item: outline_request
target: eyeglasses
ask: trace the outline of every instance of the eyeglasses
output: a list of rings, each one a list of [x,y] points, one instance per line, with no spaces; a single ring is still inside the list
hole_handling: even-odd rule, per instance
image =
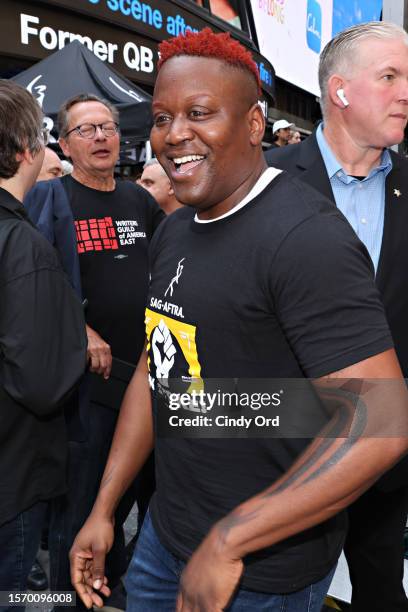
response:
[[[88,123],[77,126],[66,133],[65,137],[66,137],[73,132],[77,132],[81,137],[87,139],[91,139],[95,137],[97,128],[99,128],[104,136],[108,138],[113,136],[118,133],[119,125],[114,122],[105,122],[107,123],[97,124]]]

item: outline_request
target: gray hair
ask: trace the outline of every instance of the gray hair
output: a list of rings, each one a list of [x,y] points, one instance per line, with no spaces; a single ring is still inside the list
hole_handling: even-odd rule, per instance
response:
[[[69,127],[69,110],[76,104],[84,102],[98,102],[102,104],[111,112],[113,120],[117,123],[119,123],[119,111],[112,103],[93,94],[82,93],[72,97],[63,103],[58,112],[58,129],[60,137],[65,137]]]
[[[358,46],[362,41],[373,38],[380,39],[394,39],[403,38],[408,46],[408,35],[403,28],[393,23],[376,21],[372,21],[367,23],[356,25],[344,30],[327,43],[320,56],[319,69],[319,84],[321,92],[321,96],[320,103],[323,115],[325,110],[327,99],[327,86],[329,78],[337,72],[350,72],[350,68],[355,62],[355,56],[358,51]]]

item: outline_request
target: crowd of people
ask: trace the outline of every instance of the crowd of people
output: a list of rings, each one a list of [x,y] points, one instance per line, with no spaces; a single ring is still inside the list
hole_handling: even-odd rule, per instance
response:
[[[265,119],[259,102],[260,80],[255,61],[236,40],[208,29],[162,41],[153,101],[152,147],[155,154],[136,183],[114,177],[120,144],[118,111],[112,104],[86,92],[64,102],[58,116],[59,146],[72,167],[66,169],[48,145],[40,109],[30,93],[11,81],[0,81],[0,591],[24,592],[47,516],[51,593],[76,589],[78,610],[104,606],[125,574],[126,609],[132,612],[239,612],[254,611],[320,612],[343,548],[350,568],[353,612],[408,612],[408,601],[403,586],[403,536],[408,509],[408,395],[405,382],[408,360],[405,224],[408,219],[408,161],[389,148],[402,141],[408,120],[408,35],[401,27],[375,21],[340,32],[321,52],[319,70],[323,122],[303,142],[294,125],[283,119],[274,123],[275,145],[263,153]],[[228,428],[220,436],[185,428],[181,434],[168,428],[169,398],[203,392],[210,380],[230,381],[249,380],[258,392],[262,381],[310,381],[312,407],[325,415],[314,439],[298,426],[297,435],[264,432],[238,435]],[[211,419],[211,408],[203,401],[198,410],[190,401],[179,405],[178,419]],[[138,508],[138,530],[130,546],[125,545],[123,525],[135,501]],[[307,399],[290,393],[290,412],[302,423]]]
[[[271,149],[275,148],[284,147],[290,144],[298,144],[302,141],[301,134],[296,128],[295,123],[290,123],[285,119],[278,119],[273,125],[272,131],[274,140],[271,145]]]

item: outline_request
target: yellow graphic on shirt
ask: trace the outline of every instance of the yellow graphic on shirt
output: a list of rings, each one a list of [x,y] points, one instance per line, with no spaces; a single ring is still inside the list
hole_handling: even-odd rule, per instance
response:
[[[175,359],[175,355],[177,351],[173,343],[172,334],[179,346],[188,365],[188,372],[189,376],[192,380],[191,384],[187,392],[191,393],[192,389],[198,391],[203,389],[203,382],[201,378],[201,367],[198,358],[196,342],[196,327],[192,325],[173,319],[161,313],[156,312],[146,308],[145,324],[148,344],[147,346],[149,371],[151,370],[150,363],[150,356],[152,355],[156,371],[156,377],[159,379],[167,379],[171,377],[171,370],[174,364]]]

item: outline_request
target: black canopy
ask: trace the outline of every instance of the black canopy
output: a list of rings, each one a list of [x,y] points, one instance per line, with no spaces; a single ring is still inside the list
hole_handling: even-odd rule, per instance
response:
[[[73,41],[65,47],[17,75],[13,80],[26,88],[36,97],[46,116],[46,121],[54,136],[57,137],[56,120],[59,107],[67,99],[80,93],[91,93],[106,99],[111,102],[118,108],[120,115],[121,140],[129,143],[148,139],[152,122],[151,111],[151,96],[123,77],[119,73],[97,58],[88,48],[77,41]]]

